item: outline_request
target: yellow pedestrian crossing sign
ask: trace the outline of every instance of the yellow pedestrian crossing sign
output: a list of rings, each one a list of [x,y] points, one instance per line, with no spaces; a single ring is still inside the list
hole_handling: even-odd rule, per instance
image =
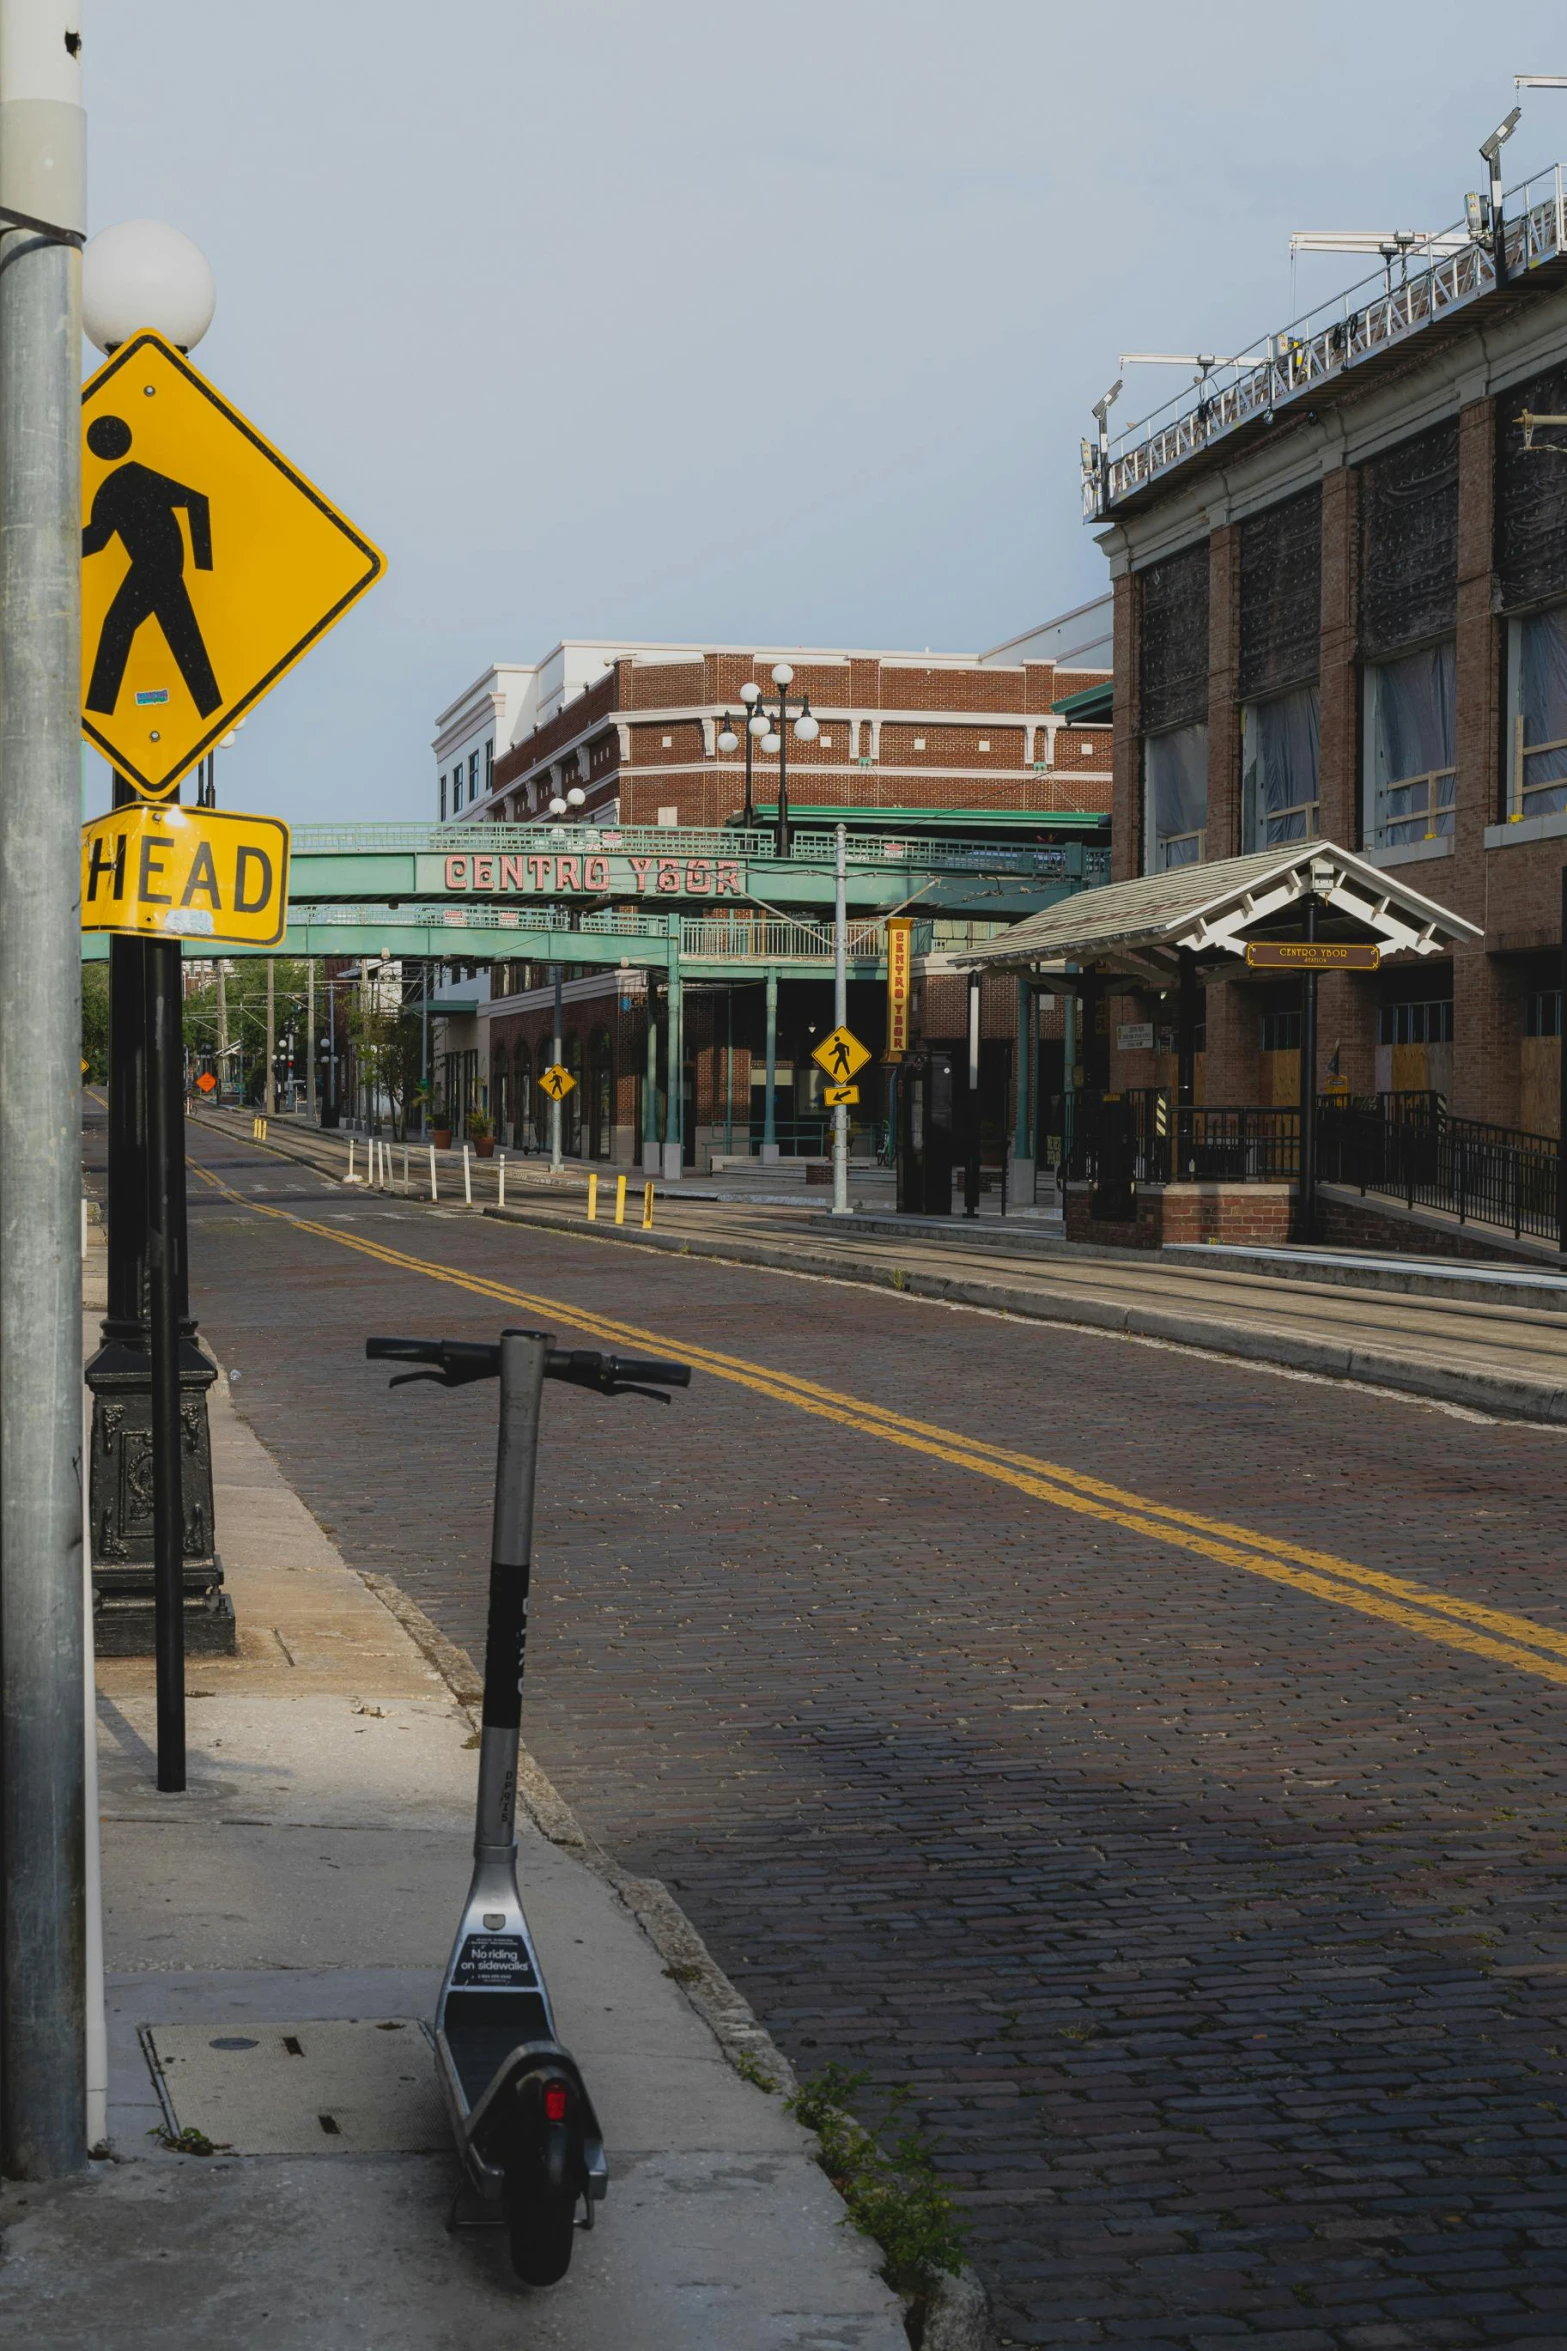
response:
[[[538,1082],[541,1087],[552,1100],[559,1101],[578,1083],[570,1071],[560,1064],[554,1064],[541,1073]]]
[[[871,1057],[869,1051],[846,1026],[838,1026],[814,1048],[812,1057],[824,1070],[836,1086],[846,1084]]]
[[[139,793],[161,800],[385,570],[383,555],[161,336],[145,331],[121,346],[83,388],[82,731]]]

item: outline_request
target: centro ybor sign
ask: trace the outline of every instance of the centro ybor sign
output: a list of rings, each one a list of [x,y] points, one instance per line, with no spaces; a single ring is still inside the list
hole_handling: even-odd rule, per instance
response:
[[[629,898],[641,896],[690,897],[709,900],[726,895],[745,896],[743,861],[710,857],[575,853],[476,853],[417,859],[419,889],[438,887],[449,893],[556,898],[575,894]]]

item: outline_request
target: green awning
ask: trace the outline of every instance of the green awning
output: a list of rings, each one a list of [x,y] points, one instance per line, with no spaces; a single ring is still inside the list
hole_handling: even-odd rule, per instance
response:
[[[1106,680],[1055,701],[1051,705],[1052,714],[1076,724],[1111,724],[1113,716],[1113,679]]]

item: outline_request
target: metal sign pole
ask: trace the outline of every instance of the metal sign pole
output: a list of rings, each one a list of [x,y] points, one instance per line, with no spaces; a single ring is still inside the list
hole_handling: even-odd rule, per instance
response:
[[[1561,879],[1561,941],[1559,975],[1558,1036],[1559,1044],[1558,1175],[1558,1246],[1567,1257],[1567,865],[1563,865]]]
[[[184,1661],[183,1499],[179,1359],[179,1238],[176,1221],[183,1168],[183,1106],[176,1046],[179,1034],[181,963],[180,942],[161,939],[147,942],[148,990],[147,1105],[148,1167],[148,1264],[153,1478],[157,1753],[157,1787],[164,1792],[182,1792],[186,1784]]]
[[[847,1026],[846,942],[846,827],[842,823],[836,827],[835,850],[834,996],[834,1024],[840,1030]],[[841,1101],[833,1110],[833,1215],[852,1214],[848,1197],[849,1109]]]
[[[1304,972],[1300,1054],[1299,1240],[1315,1241],[1317,1209],[1317,1046],[1318,972],[1313,966]],[[1308,942],[1316,942],[1318,901],[1314,894],[1305,901],[1305,937]]]

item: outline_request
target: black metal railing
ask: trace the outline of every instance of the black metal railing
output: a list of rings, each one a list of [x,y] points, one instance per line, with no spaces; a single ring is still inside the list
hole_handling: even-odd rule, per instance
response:
[[[1452,1116],[1439,1092],[1423,1090],[1359,1096],[1331,1094],[1318,1098],[1318,1180],[1453,1215],[1461,1225],[1473,1223],[1554,1240],[1559,1236],[1561,1161],[1555,1138]],[[1171,1090],[1150,1088],[1075,1096],[1064,1156],[1066,1180],[1090,1182],[1107,1197],[1126,1198],[1132,1187],[1181,1181],[1294,1182],[1299,1175],[1300,1115],[1298,1108],[1243,1106],[1177,1108]]]
[[[1461,1224],[1476,1223],[1553,1240],[1559,1236],[1560,1153],[1556,1139],[1452,1116],[1439,1094],[1358,1097],[1322,1105],[1320,1180],[1403,1200],[1407,1207],[1424,1206],[1455,1216]]]

